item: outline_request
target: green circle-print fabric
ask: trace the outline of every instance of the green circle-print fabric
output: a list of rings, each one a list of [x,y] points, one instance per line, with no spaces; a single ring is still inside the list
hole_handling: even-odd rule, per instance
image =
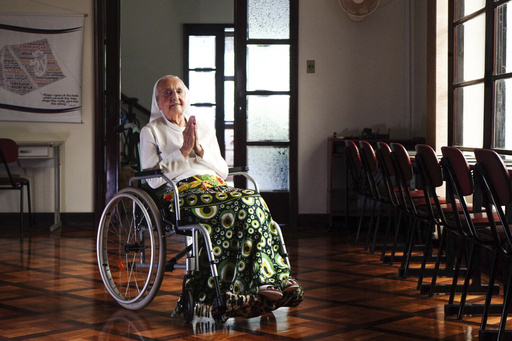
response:
[[[258,193],[249,189],[239,189],[228,186],[221,180],[209,177],[205,180],[201,177],[195,177],[180,185],[180,202],[182,219],[203,225],[209,232],[212,243],[213,252],[216,258],[221,289],[221,293],[230,292],[236,295],[257,295],[259,285],[270,284],[283,289],[290,276],[290,269],[280,254],[280,238],[276,225],[264,200]],[[189,278],[185,284],[185,290],[192,290],[195,301],[200,304],[211,305],[215,296],[214,282],[211,274],[203,240],[200,240],[200,268],[193,278]],[[168,193],[163,197],[170,202],[170,209],[174,212],[174,205],[172,193]]]

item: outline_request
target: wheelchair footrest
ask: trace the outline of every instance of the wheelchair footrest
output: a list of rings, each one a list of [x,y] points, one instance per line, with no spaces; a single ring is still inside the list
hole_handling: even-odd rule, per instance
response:
[[[224,305],[224,300],[222,295],[220,295],[214,298],[213,306],[216,307],[223,307]]]

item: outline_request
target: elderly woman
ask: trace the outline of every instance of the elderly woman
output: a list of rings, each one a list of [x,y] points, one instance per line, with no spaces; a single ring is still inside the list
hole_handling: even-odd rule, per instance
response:
[[[177,182],[180,195],[181,214],[192,222],[199,223],[208,229],[218,264],[221,289],[226,306],[215,319],[224,321],[231,316],[256,316],[285,305],[296,306],[302,301],[303,293],[299,283],[291,277],[289,267],[279,253],[280,248],[279,237],[270,213],[262,197],[253,190],[231,188],[224,181],[228,174],[228,167],[221,154],[214,131],[189,113],[188,89],[177,76],[164,76],[156,82],[153,91],[151,120],[141,131],[141,161],[143,170],[162,169],[167,177]],[[201,268],[198,275],[185,283],[185,287],[193,292],[195,303],[211,307],[215,294],[207,261]],[[148,179],[148,184],[153,188],[166,188],[163,178]],[[173,203],[173,192],[163,193],[164,198],[170,202],[170,210],[174,210]],[[180,298],[175,313],[182,311]]]

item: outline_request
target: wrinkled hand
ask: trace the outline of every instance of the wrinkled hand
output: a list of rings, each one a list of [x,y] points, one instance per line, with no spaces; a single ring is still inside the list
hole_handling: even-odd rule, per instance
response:
[[[184,131],[183,132],[183,139],[184,139],[182,147],[180,149],[184,157],[188,156],[193,149],[195,154],[202,157],[204,153],[203,147],[199,143],[199,138],[197,132],[197,128],[195,116],[191,116],[188,121]]]

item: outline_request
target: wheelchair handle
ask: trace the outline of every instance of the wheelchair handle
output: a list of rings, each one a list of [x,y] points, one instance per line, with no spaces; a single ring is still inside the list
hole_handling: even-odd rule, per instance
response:
[[[256,180],[251,177],[247,172],[248,172],[249,168],[248,166],[239,166],[241,167],[237,167],[229,168],[229,176],[234,176],[239,175],[243,176],[252,183],[256,192],[258,193],[260,192],[259,187],[259,186]]]
[[[229,172],[230,174],[233,173],[247,172],[249,171],[249,167],[247,166],[236,166],[238,167],[233,167],[229,168]]]
[[[123,131],[131,129],[136,130],[134,129],[138,127],[135,124],[131,123],[127,123],[119,125],[118,126],[114,128],[114,133],[118,134],[119,133],[123,132]]]

